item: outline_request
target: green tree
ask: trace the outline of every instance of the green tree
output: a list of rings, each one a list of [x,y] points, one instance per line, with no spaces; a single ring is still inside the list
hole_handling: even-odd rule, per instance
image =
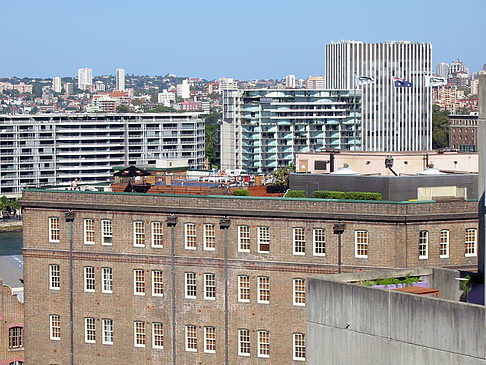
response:
[[[119,113],[127,113],[131,112],[130,106],[129,108],[127,105],[118,105],[116,108],[116,112]]]
[[[216,158],[216,151],[219,140],[218,125],[214,124],[205,124],[205,153],[210,165],[211,166],[217,163]]]
[[[169,112],[173,112],[176,110],[172,108],[162,105],[158,105],[153,108],[153,109],[148,111],[148,112],[157,113]]]
[[[450,112],[446,110],[440,110],[440,105],[434,105],[433,108],[432,122],[433,126],[432,133],[432,148],[435,149],[444,148],[449,146],[449,116]]]
[[[274,170],[272,174],[273,176],[273,181],[272,185],[282,185],[286,187],[284,188],[288,188],[289,184],[289,179],[290,173],[295,172],[295,164],[292,162],[289,166],[281,167]]]

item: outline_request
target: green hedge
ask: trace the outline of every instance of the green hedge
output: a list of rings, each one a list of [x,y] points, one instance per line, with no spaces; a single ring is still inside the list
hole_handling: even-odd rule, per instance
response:
[[[382,200],[382,194],[378,193],[364,192],[351,192],[329,191],[314,191],[314,197],[324,199],[337,199],[360,200]]]
[[[304,190],[289,190],[285,196],[287,198],[304,198],[306,197],[305,192]]]
[[[236,196],[249,196],[250,194],[249,190],[243,189],[236,189],[235,191],[234,189],[233,195]]]

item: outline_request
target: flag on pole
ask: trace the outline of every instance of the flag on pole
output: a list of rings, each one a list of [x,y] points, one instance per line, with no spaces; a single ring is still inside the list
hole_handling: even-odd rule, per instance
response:
[[[396,87],[413,87],[413,83],[403,78],[394,77],[393,80],[395,88]]]
[[[445,85],[447,84],[447,79],[443,77],[435,76],[427,76],[426,74],[425,79],[425,87],[433,87]]]
[[[355,85],[358,86],[369,84],[375,83],[374,82],[374,80],[370,77],[364,76],[360,76],[356,75],[355,78]]]

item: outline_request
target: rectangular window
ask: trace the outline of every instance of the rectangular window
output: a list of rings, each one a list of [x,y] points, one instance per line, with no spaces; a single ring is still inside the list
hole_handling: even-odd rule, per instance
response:
[[[161,323],[155,322],[153,323],[152,324],[152,347],[155,348],[162,349],[164,346],[164,331],[163,324]]]
[[[243,356],[250,356],[250,330],[246,329],[239,329],[238,332],[238,355]]]
[[[49,316],[50,324],[50,339],[53,340],[59,340],[61,339],[60,334],[60,316],[55,314],[53,314]]]
[[[263,253],[261,252],[266,253],[270,252],[270,228],[266,226],[260,226],[257,231],[258,233],[258,252]]]
[[[152,247],[156,247],[161,248],[163,247],[163,223],[159,221],[156,221],[152,222]]]
[[[270,290],[269,277],[258,277],[258,303],[268,304],[270,299]]]
[[[84,219],[84,244],[95,244],[95,224],[94,219]]]
[[[302,333],[294,333],[293,336],[293,360],[301,361],[305,361],[305,335]]]
[[[258,331],[257,335],[258,337],[258,357],[263,357],[268,358],[270,354],[269,331]]]
[[[145,295],[145,271],[142,269],[136,269],[132,272],[134,272],[134,295]]]
[[[95,271],[94,267],[84,267],[84,291],[87,292],[94,292],[95,290]]]
[[[59,218],[57,217],[49,217],[49,242],[52,243],[59,243],[60,241],[60,235]]]
[[[9,348],[11,349],[15,349],[22,348],[23,346],[23,327],[17,326],[18,327],[13,327],[9,328]]]
[[[133,245],[136,247],[145,247],[145,223],[142,221],[134,221],[133,224]]]
[[[102,233],[102,240],[101,244],[104,245],[112,245],[112,221],[110,220],[103,220],[101,221]]]
[[[112,268],[102,268],[102,293],[112,293],[113,289],[113,273]]]
[[[216,239],[215,228],[214,224],[204,224],[203,228],[204,230],[204,250],[215,250],[215,243]]]
[[[367,258],[368,256],[368,231],[355,231],[355,257],[358,258]]]
[[[186,325],[185,328],[185,347],[186,351],[196,352],[197,350],[197,327],[192,325]]]
[[[163,275],[162,271],[157,270],[153,270],[152,273],[152,295],[155,296],[163,296]]]
[[[315,256],[325,256],[325,251],[326,247],[325,242],[325,229],[320,228],[317,228],[313,229],[313,251]]]
[[[141,321],[135,321],[134,324],[134,346],[137,347],[145,347],[146,338],[145,329],[145,322]]]
[[[440,233],[440,258],[448,258],[449,256],[449,230],[441,230]]]
[[[250,226],[238,226],[238,251],[241,252],[250,252]]]
[[[192,223],[186,223],[185,226],[185,247],[186,249],[195,250],[196,248],[196,224]]]
[[[299,279],[293,279],[293,305],[298,306],[305,306],[305,279],[297,278]]]
[[[49,289],[54,290],[60,290],[60,270],[59,265],[55,264],[50,264],[49,267]]]
[[[196,273],[191,272],[185,273],[185,296],[186,298],[195,299],[197,295],[197,294]]]
[[[113,320],[111,319],[104,319],[102,320],[103,328],[103,344],[107,344],[109,345],[113,344],[113,339],[114,331]]]
[[[305,255],[305,230],[306,229],[298,227],[300,228],[294,228],[293,231],[293,254],[296,255]]]
[[[465,256],[468,257],[473,257],[477,255],[476,251],[477,243],[477,229],[473,228],[469,228],[471,229],[466,229],[465,236]]]
[[[204,352],[209,353],[215,353],[216,351],[216,336],[215,327],[204,327]]]
[[[96,319],[92,318],[87,317],[89,318],[85,318],[85,343],[95,343],[96,341],[96,333],[95,320]]]
[[[241,302],[250,302],[250,277],[248,276],[238,276],[238,301]]]
[[[211,300],[215,300],[216,293],[215,291],[216,287],[215,278],[215,274],[211,273],[206,273],[208,274],[204,274],[204,299]]]
[[[420,231],[419,234],[419,259],[427,259],[428,257],[428,231]]]

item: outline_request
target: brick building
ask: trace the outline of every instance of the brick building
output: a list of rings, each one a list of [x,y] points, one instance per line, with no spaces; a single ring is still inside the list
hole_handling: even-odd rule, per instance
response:
[[[336,222],[346,223],[342,239],[342,271],[421,266],[442,266],[460,268],[475,268],[477,264],[477,202],[459,201],[429,202],[370,202],[234,197],[214,197],[35,190],[26,190],[23,195],[24,221],[24,263],[26,331],[26,362],[38,364],[69,364],[71,348],[75,364],[102,363],[154,364],[167,363],[190,364],[235,364],[302,364],[305,360],[306,309],[306,278],[312,274],[338,272],[338,234],[333,234]]]
[[[449,136],[449,147],[457,149],[463,152],[474,152],[478,151],[477,131],[478,115],[449,115],[450,120],[449,125],[450,129]]]
[[[23,338],[24,316],[24,309],[23,304],[9,286],[4,284],[0,277],[0,365],[20,365],[24,364],[24,349]]]

